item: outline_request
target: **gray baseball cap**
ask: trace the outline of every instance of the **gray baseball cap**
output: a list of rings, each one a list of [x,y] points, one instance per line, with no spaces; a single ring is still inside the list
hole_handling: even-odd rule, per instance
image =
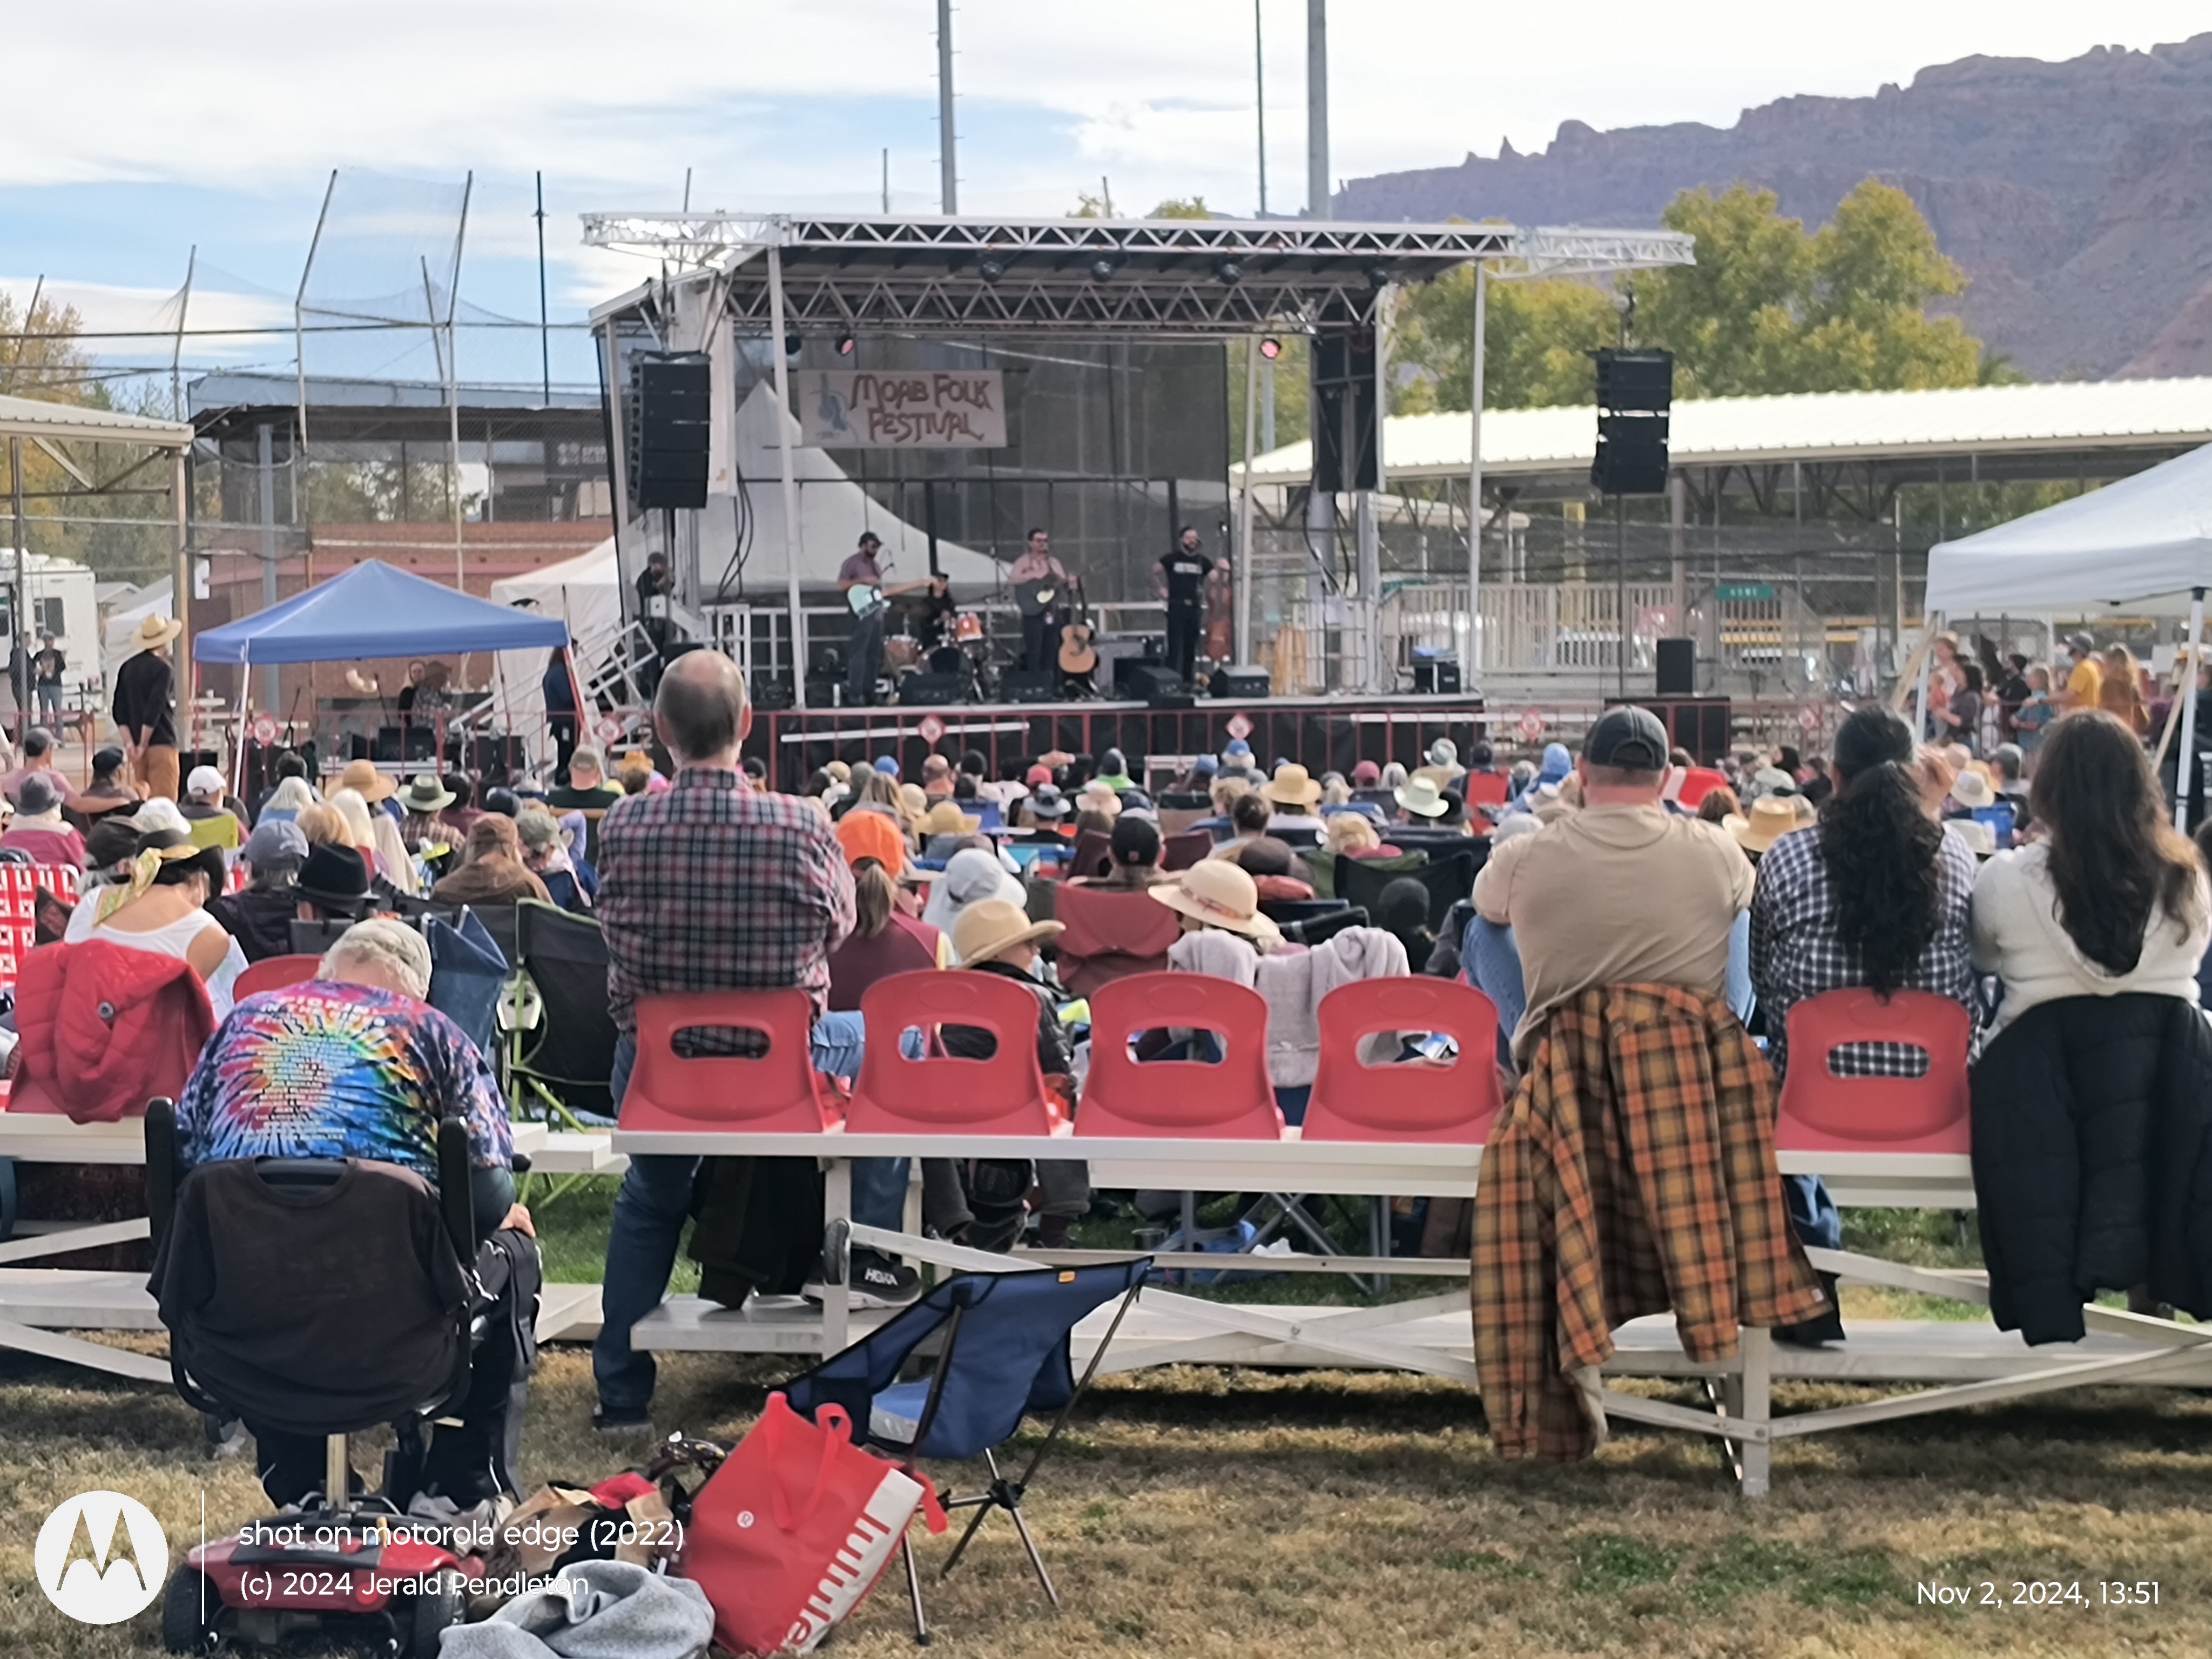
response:
[[[1591,726],[1584,744],[1583,756],[1590,764],[1642,771],[1664,771],[1668,764],[1669,743],[1666,728],[1654,714],[1640,707],[1623,706],[1609,709]]]

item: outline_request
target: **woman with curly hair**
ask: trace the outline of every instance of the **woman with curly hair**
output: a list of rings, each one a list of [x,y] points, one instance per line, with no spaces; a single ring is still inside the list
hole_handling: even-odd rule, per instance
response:
[[[2176,830],[2142,744],[2123,721],[2101,710],[2083,710],[2052,726],[2030,790],[2031,815],[2042,836],[2034,845],[1991,858],[1982,870],[1972,896],[1972,948],[1975,964],[2002,980],[2003,992],[1990,1035],[2038,1004],[2063,998],[2144,994],[2197,999],[2197,971],[2212,932],[2212,892],[2196,849]]]

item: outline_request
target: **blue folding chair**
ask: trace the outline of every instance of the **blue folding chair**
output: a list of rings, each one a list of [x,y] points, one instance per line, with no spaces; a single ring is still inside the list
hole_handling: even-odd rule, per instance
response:
[[[791,1407],[811,1417],[824,1404],[837,1404],[848,1413],[856,1441],[901,1459],[984,1459],[992,1478],[985,1492],[945,1501],[946,1509],[974,1508],[975,1513],[940,1571],[949,1576],[993,1508],[1008,1512],[1041,1584],[1056,1609],[1060,1601],[1021,1511],[1022,1498],[1085,1389],[1152,1269],[1150,1255],[1103,1265],[953,1275],[868,1335],[784,1387]],[[1007,1480],[994,1456],[1029,1413],[1057,1415],[1018,1480]],[[1071,1334],[1077,1322],[1118,1296],[1121,1304],[1079,1382],[1072,1373]],[[910,1539],[903,1549],[918,1642],[929,1640]]]

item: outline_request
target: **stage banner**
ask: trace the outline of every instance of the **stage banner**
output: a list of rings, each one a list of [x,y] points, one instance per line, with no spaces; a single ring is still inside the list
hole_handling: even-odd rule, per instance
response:
[[[994,370],[890,372],[801,369],[793,374],[793,391],[805,446],[826,448],[1003,447],[1007,443],[1002,373]]]

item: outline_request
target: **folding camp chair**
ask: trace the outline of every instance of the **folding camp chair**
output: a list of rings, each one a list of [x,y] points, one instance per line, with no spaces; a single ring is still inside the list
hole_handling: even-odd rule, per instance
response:
[[[236,979],[232,992],[237,1000],[264,992],[280,989],[314,979],[319,970],[321,957],[305,954],[291,954],[264,958],[248,966]]]
[[[1482,844],[1460,836],[1449,856],[1440,856],[1431,844],[1428,861],[1416,869],[1399,870],[1378,867],[1394,861],[1340,859],[1334,876],[1337,897],[1375,915],[1379,913],[1382,889],[1401,876],[1419,881],[1430,895],[1427,923],[1432,929],[1442,925],[1454,903],[1469,896],[1478,867],[1478,855],[1471,849]],[[1393,844],[1407,845],[1407,839],[1395,828],[1389,833]]]
[[[939,1573],[948,1577],[993,1509],[1004,1509],[1012,1519],[1042,1586],[1056,1609],[1060,1600],[1021,1511],[1022,1500],[1091,1381],[1152,1269],[1152,1257],[1143,1255],[1105,1265],[954,1275],[857,1342],[785,1386],[788,1404],[809,1416],[832,1402],[848,1412],[856,1441],[901,1459],[983,1459],[991,1476],[988,1488],[972,1496],[946,1498],[945,1508],[976,1510]],[[1007,1480],[995,1456],[1029,1413],[1054,1413],[1051,1427],[1017,1480]],[[1121,1304],[1079,1382],[1073,1374],[1070,1337],[1076,1323],[1117,1296]],[[902,1547],[918,1640],[928,1640],[910,1538]]]
[[[536,1099],[546,1114],[578,1129],[586,1127],[577,1112],[611,1116],[610,1083],[617,1033],[607,1007],[605,944],[599,922],[531,900],[513,908],[514,952],[507,958],[520,969],[500,1012],[500,1025],[507,1038],[505,1082],[508,1098],[520,1105],[526,1097]],[[501,914],[505,906],[472,914],[480,919]]]

